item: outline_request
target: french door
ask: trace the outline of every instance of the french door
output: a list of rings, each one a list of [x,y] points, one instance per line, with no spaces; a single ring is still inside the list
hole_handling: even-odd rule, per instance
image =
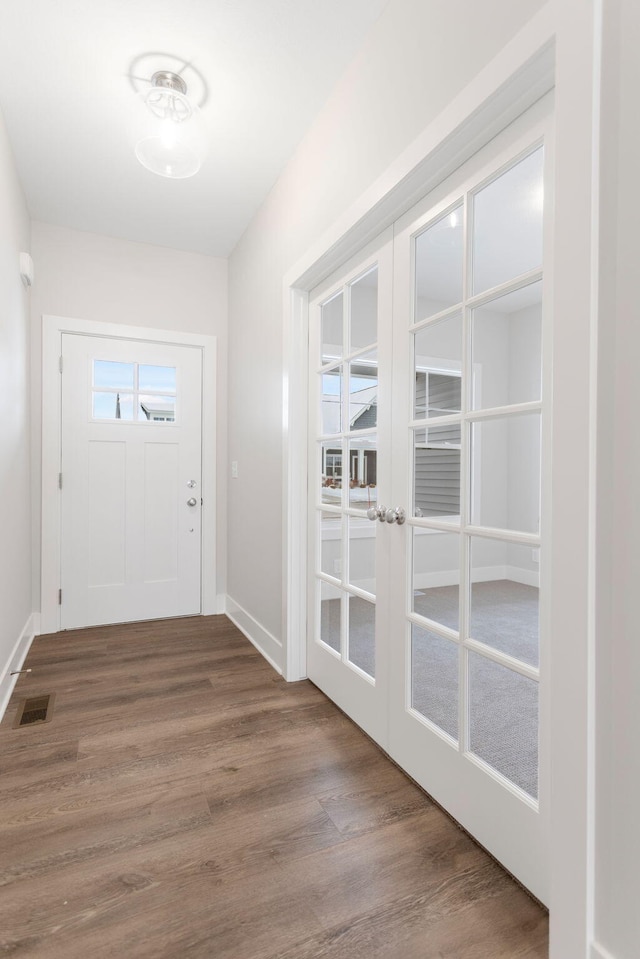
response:
[[[545,390],[550,364],[543,297],[543,198],[550,160],[544,127],[522,124],[520,130],[506,132],[395,224],[392,231],[313,294],[310,306],[309,583],[308,675],[446,809],[543,902],[547,899],[547,836],[548,804],[545,693],[547,581],[541,582],[548,540],[548,440],[551,409]]]

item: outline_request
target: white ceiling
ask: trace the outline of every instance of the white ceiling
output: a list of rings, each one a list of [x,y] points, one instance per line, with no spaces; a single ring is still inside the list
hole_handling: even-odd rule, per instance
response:
[[[83,230],[225,257],[233,248],[388,0],[105,0],[18,0],[3,3],[0,21],[0,101],[32,218]],[[202,105],[209,143],[208,158],[197,176],[184,180],[168,180],[146,171],[135,158],[129,123],[135,88],[156,69],[178,68],[189,63],[185,74]]]

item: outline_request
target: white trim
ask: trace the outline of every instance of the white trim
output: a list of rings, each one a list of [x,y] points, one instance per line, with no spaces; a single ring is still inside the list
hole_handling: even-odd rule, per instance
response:
[[[213,336],[130,326],[48,315],[42,315],[42,480],[41,615],[43,632],[54,633],[60,629],[60,609],[57,598],[61,575],[60,558],[60,528],[61,518],[58,479],[61,451],[61,399],[59,361],[62,333],[155,342],[170,345],[200,347],[203,357],[202,435],[202,485],[204,505],[202,513],[202,615],[208,615],[220,612],[220,603],[216,593],[216,503],[216,420],[217,338]]]
[[[515,566],[506,564],[487,567],[473,568],[473,583],[488,582],[499,580],[506,580],[535,587],[539,587],[539,573]],[[415,574],[413,580],[413,589],[415,590],[435,588],[460,584],[460,568],[452,570],[438,571],[429,573]]]
[[[0,722],[4,716],[17,680],[19,676],[11,676],[11,672],[21,669],[34,638],[40,633],[40,615],[34,611],[30,616],[15,644],[0,676]]]
[[[597,942],[593,941],[591,945],[590,952],[590,959],[616,959],[616,957]]]
[[[278,673],[282,675],[282,670],[279,665],[282,657],[282,643],[271,633],[267,630],[245,609],[227,594],[226,601],[226,615],[231,621],[247,638]]]
[[[599,351],[599,340],[602,335],[603,320],[608,327],[609,319],[606,309],[603,319],[600,314],[600,245],[602,241],[601,222],[601,186],[602,178],[600,148],[602,132],[604,9],[602,0],[595,0],[593,7],[593,56],[591,153],[592,165],[591,194],[591,221],[592,227],[590,257],[591,261],[589,369],[589,443],[588,460],[589,482],[588,586],[586,712],[587,727],[586,758],[586,887],[585,894],[586,930],[587,940],[593,940],[596,918],[596,849],[597,785],[596,781],[597,759],[597,708],[596,677],[598,614],[598,556],[601,548],[598,516],[599,454],[599,410],[602,405],[599,369],[603,361]],[[615,959],[594,940],[590,948],[596,959]]]
[[[282,617],[285,648],[280,653],[283,674],[289,682],[306,678],[307,665],[306,642],[307,620],[306,602],[307,588],[307,481],[308,353],[308,292],[291,288],[285,277],[284,288],[285,304],[283,334],[285,350],[283,373],[283,498],[282,521],[283,565],[283,600]]]
[[[540,575],[538,571],[526,569],[508,564],[505,568],[505,578],[520,584],[539,588],[540,584]]]

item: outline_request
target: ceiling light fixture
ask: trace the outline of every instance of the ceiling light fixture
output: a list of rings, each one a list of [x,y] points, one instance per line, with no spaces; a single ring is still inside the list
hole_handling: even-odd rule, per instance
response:
[[[173,178],[187,178],[198,172],[203,161],[205,140],[200,110],[187,96],[187,85],[181,76],[170,71],[158,71],[151,76],[150,87],[138,94],[138,105],[135,140],[135,152],[138,159],[145,168],[161,176]]]

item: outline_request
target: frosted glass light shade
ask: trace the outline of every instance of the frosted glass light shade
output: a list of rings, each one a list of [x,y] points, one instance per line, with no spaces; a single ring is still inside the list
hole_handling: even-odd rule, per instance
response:
[[[134,134],[136,156],[143,166],[159,175],[172,178],[187,178],[199,171],[204,155],[205,140],[202,121],[199,109],[187,96],[176,90],[153,86],[137,95]]]

